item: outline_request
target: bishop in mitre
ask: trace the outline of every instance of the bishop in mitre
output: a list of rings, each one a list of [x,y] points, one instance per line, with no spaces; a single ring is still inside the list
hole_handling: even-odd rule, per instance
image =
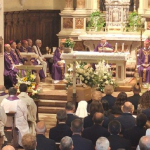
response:
[[[4,109],[6,114],[7,113],[13,112],[15,113],[14,118],[14,123],[13,121],[13,117],[11,116],[7,116],[7,121],[5,126],[8,127],[13,127],[15,124],[15,128],[19,131],[17,132],[15,132],[16,130],[13,131],[13,145],[14,147],[18,146],[18,143],[21,147],[22,145],[21,140],[24,135],[28,133],[29,133],[29,128],[27,119],[27,115],[28,111],[25,103],[19,99],[16,95],[17,95],[17,89],[16,89],[13,87],[11,87],[8,92],[9,92],[9,95],[6,99],[5,97],[1,103],[1,105]]]
[[[28,111],[28,116],[27,116],[30,132],[31,134],[35,134],[36,118],[37,111],[37,107],[35,103],[32,98],[28,96],[27,89],[27,85],[25,84],[20,84],[19,89],[21,93],[18,95],[18,98],[26,104]]]

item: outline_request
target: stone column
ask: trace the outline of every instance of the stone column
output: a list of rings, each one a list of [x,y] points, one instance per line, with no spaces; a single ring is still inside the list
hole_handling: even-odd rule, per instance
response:
[[[139,6],[138,13],[140,14],[144,14],[145,12],[148,8],[148,0],[144,0],[143,2],[143,0],[139,0]]]
[[[86,4],[86,0],[77,0],[77,8],[75,9],[85,9]]]
[[[65,8],[63,9],[68,10],[73,10],[73,0],[65,0]]]
[[[3,4],[4,0],[0,0],[0,67],[3,72],[4,68],[4,51],[3,46],[4,48],[3,44],[4,46],[3,42],[4,36],[4,9],[2,8],[4,8]],[[4,85],[4,76],[2,72],[0,75],[0,85]]]

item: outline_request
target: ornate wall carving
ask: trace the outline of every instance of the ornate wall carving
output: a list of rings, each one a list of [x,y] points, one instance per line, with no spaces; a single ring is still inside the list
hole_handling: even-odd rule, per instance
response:
[[[83,43],[83,41],[76,41],[75,43],[74,50],[77,51],[85,51],[85,47]]]
[[[47,46],[51,48],[52,47],[57,47],[58,45],[58,38],[56,34],[60,31],[60,17],[59,15],[60,11],[56,10],[33,10],[31,11],[10,12],[6,12],[4,16],[5,25],[4,36],[5,37],[4,42],[7,43],[11,40],[15,40],[18,39],[20,40],[30,38],[31,38],[34,43],[37,38],[42,40],[43,45],[42,46],[42,50],[43,48],[45,52],[45,47]]]
[[[75,29],[84,29],[84,18],[75,18]]]
[[[65,0],[65,8],[72,8],[73,6],[73,0]]]
[[[69,29],[73,28],[73,18],[63,18],[63,28],[65,29]]]
[[[85,0],[77,0],[77,8],[85,8]]]

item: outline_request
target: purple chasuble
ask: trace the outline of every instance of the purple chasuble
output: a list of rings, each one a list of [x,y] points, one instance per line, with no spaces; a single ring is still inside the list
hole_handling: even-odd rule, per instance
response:
[[[15,51],[15,50],[12,49],[10,53],[11,57],[12,57],[13,61],[15,64],[15,65],[19,65],[20,62],[22,64],[18,56]]]
[[[138,72],[140,77],[142,77],[142,81],[145,82],[150,83],[150,47],[146,50],[147,49],[143,48],[139,50],[139,54],[137,58],[137,64],[141,66],[139,67],[138,68]],[[149,64],[149,66],[146,68],[141,65],[144,64]]]
[[[61,57],[61,55],[58,48],[57,48],[54,53],[53,59],[52,72],[52,79],[57,80],[62,80],[63,79],[61,67],[56,63],[59,61],[61,61],[60,55]],[[65,69],[65,66],[62,68]]]
[[[97,45],[94,51],[96,52],[100,52],[99,51],[98,49],[101,47],[111,48],[112,50],[112,47],[107,41],[104,45],[101,43]],[[104,50],[104,52],[105,52],[105,51]]]

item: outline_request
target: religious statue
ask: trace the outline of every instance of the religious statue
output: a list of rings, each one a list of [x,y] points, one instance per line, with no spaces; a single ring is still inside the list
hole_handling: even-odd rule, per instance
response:
[[[141,78],[142,76],[142,81],[148,83],[150,83],[150,48],[149,41],[148,39],[144,41],[144,48],[140,49],[139,52],[137,59],[137,63],[139,67],[138,68],[138,72],[140,76]]]

